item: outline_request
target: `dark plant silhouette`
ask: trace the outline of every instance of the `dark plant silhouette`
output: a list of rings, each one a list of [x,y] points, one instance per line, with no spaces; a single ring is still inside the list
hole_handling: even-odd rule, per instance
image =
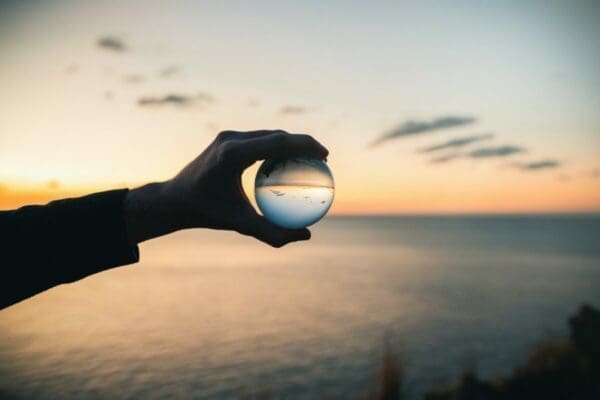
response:
[[[525,364],[514,371],[511,375],[490,380],[480,380],[472,369],[464,371],[460,380],[456,385],[432,390],[424,396],[426,400],[532,399],[600,399],[600,311],[586,305],[581,307],[576,315],[569,319],[570,336],[566,338],[548,339],[531,351]]]
[[[391,345],[389,341],[386,341],[383,354],[380,361],[381,363],[378,378],[378,388],[373,400],[400,400],[404,398],[402,394],[403,380],[403,372],[401,360],[399,356],[399,352]]]
[[[480,379],[473,368],[465,368],[457,384],[430,389],[424,396],[424,400],[471,400],[548,399],[565,400],[570,399],[595,400],[600,399],[600,311],[584,304],[578,311],[576,315],[569,319],[570,336],[565,338],[551,338],[546,340],[532,350],[523,366],[517,367],[508,377],[496,377],[488,380]],[[398,350],[386,339],[373,387],[366,391],[370,395],[355,398],[370,400],[404,400],[404,371]],[[239,398],[251,400],[267,400],[275,398],[268,389],[264,389],[252,394],[244,394]]]

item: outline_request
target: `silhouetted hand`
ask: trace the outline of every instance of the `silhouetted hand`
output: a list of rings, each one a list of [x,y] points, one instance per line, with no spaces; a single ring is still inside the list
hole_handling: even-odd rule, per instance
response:
[[[281,228],[271,223],[257,213],[250,203],[242,188],[241,177],[243,171],[258,160],[295,154],[307,154],[323,159],[328,155],[328,150],[308,134],[291,134],[280,130],[266,131],[243,132],[224,131],[195,159],[170,181],[150,184],[130,191],[125,201],[125,216],[130,240],[133,244],[182,229],[191,228],[207,228],[237,231],[242,234],[252,236],[275,247],[280,247],[290,242],[310,239],[309,229],[289,229]]]

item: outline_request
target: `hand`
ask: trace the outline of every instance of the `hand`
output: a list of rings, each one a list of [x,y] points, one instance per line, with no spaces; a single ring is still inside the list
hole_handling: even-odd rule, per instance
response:
[[[191,228],[207,228],[237,231],[242,234],[252,236],[274,247],[280,247],[290,242],[310,239],[309,229],[287,229],[276,226],[258,214],[250,203],[242,188],[241,177],[244,170],[259,160],[296,154],[307,154],[324,160],[329,152],[311,136],[302,134],[291,134],[280,130],[266,131],[243,132],[224,131],[195,159],[173,178],[167,182],[150,184],[130,191],[125,201],[125,218],[131,243],[136,243],[182,229]]]

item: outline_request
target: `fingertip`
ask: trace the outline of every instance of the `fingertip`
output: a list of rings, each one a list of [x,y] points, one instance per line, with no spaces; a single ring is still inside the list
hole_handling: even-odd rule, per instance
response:
[[[327,150],[327,148],[320,143],[316,142],[318,143],[317,152],[318,155],[321,160],[327,160],[327,156],[329,156],[329,150]]]
[[[248,226],[252,227],[243,233],[254,237],[264,242],[273,247],[278,248],[282,247],[291,242],[309,240],[311,237],[311,233],[307,228],[291,229],[280,227],[270,222],[263,217],[257,214],[255,214]]]
[[[310,239],[311,237],[311,233],[308,229],[304,228],[300,229],[298,229],[290,231],[290,233],[288,237],[290,242],[295,241],[305,241]]]
[[[311,136],[312,141],[313,143],[313,147],[316,154],[317,155],[322,159],[326,159],[329,154],[329,153],[328,149],[317,140],[313,137]]]
[[[293,242],[304,241],[308,241],[311,237],[311,233],[308,229],[304,228],[302,229],[290,230],[285,234],[279,235],[272,245],[278,248],[286,245]]]
[[[312,135],[305,133],[295,133],[287,136],[288,140],[293,141],[298,150],[306,152],[320,159],[324,159],[328,156],[329,152],[325,146],[324,146],[316,139]]]
[[[311,237],[312,236],[311,231],[305,228],[301,230],[301,239],[299,240],[309,240]]]

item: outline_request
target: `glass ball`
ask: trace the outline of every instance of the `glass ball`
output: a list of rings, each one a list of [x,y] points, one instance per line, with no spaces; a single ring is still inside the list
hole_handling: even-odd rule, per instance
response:
[[[332,204],[334,196],[334,182],[332,174],[326,163],[320,159],[305,157],[289,157],[265,160],[257,172],[255,182],[255,196],[257,204],[264,217],[273,223],[281,227],[293,229],[307,227],[319,221],[327,212]]]

